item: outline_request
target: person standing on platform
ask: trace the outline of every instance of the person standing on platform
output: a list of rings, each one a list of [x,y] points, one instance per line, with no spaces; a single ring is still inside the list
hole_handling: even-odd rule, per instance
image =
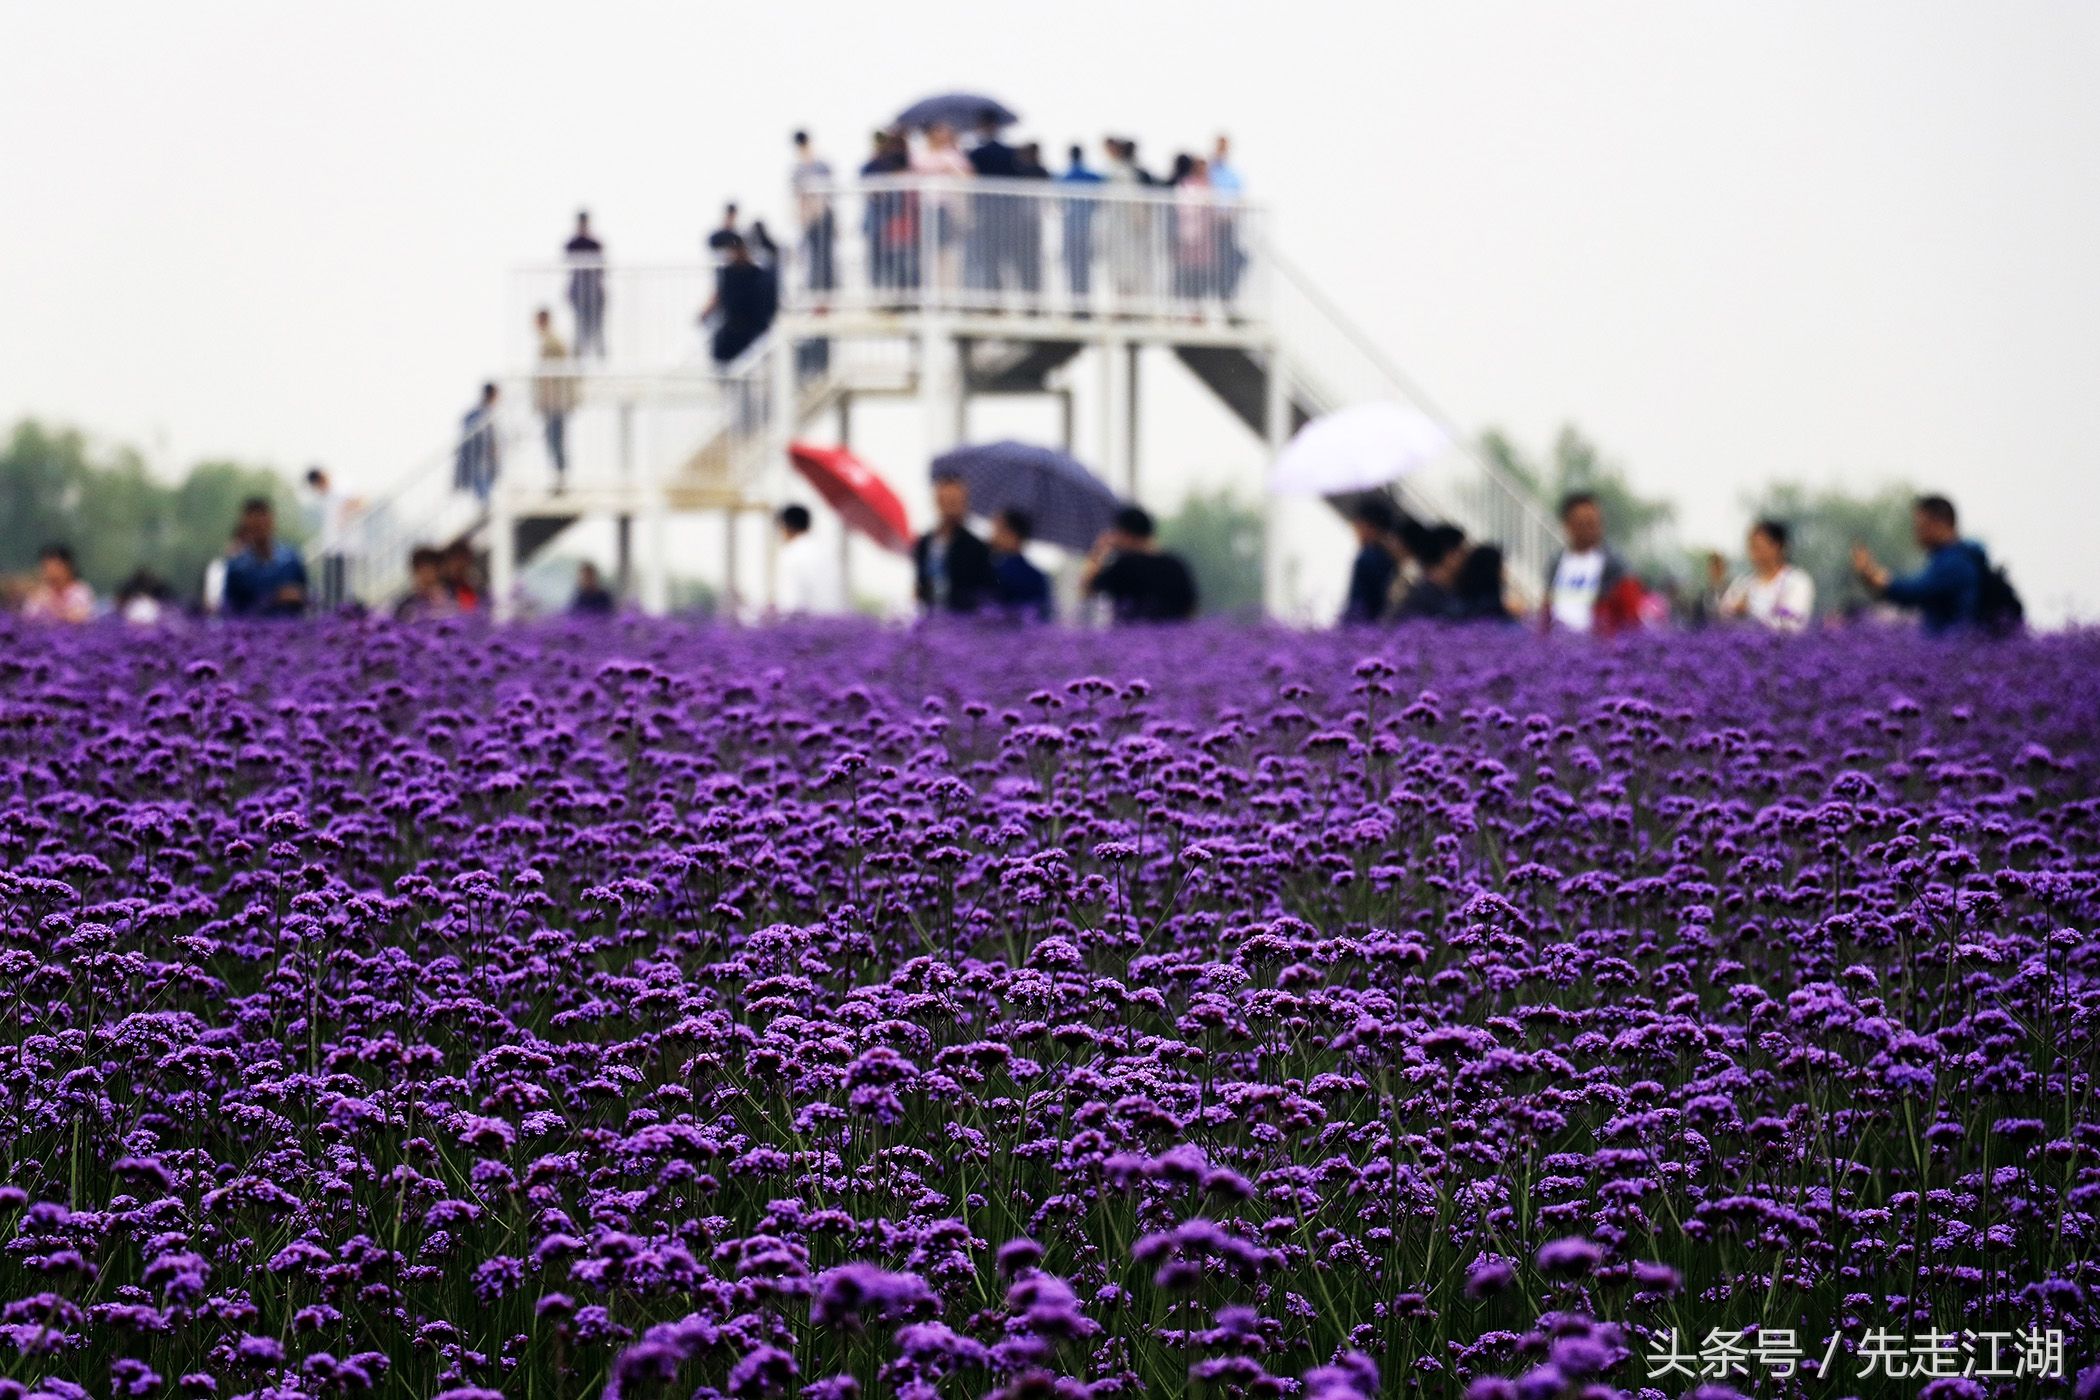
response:
[[[579,404],[580,384],[573,370],[568,350],[554,330],[551,314],[543,307],[536,314],[535,321],[538,337],[538,367],[533,386],[535,408],[542,418],[545,443],[555,476],[555,491],[560,494],[565,488],[568,461],[566,453],[566,420]]]
[[[920,269],[925,279],[942,294],[951,294],[958,288],[955,248],[963,239],[967,222],[967,198],[961,190],[941,188],[929,192],[922,201],[920,218],[932,218],[933,267]],[[924,147],[911,157],[910,173],[945,182],[963,183],[975,174],[970,158],[961,151],[954,129],[938,122],[927,130]]]
[[[995,596],[991,557],[985,543],[968,530],[969,500],[967,485],[956,476],[937,479],[934,490],[937,521],[934,529],[921,536],[914,546],[915,592],[921,607],[928,612],[973,613]]]
[[[970,225],[965,248],[965,285],[973,289],[994,292],[1009,283],[1008,268],[1016,261],[1016,196],[995,190],[973,194],[970,203]],[[988,118],[979,128],[977,141],[966,154],[976,178],[1006,182],[1021,177],[1019,153],[999,138],[999,123]]]
[[[579,359],[594,353],[601,359],[607,355],[603,329],[606,305],[605,271],[603,246],[592,233],[588,211],[579,211],[575,234],[565,247],[565,255],[571,266],[567,294],[575,319],[575,354]]]
[[[791,169],[791,187],[795,198],[805,285],[811,292],[827,292],[836,286],[835,247],[836,221],[829,189],[832,173],[830,166],[815,152],[808,132],[798,130],[793,135],[794,159]]]
[[[744,235],[739,225],[739,206],[734,202],[725,203],[722,223],[706,238],[706,246],[719,262],[727,258],[732,242],[743,241]]]
[[[869,280],[872,286],[890,289],[914,288],[918,283],[919,236],[918,225],[920,202],[915,192],[878,188],[866,194],[863,209],[863,231],[868,248]],[[911,169],[907,143],[900,133],[886,129],[874,133],[872,155],[859,171],[863,179],[902,175]]]
[[[1100,203],[1098,187],[1104,183],[1104,176],[1086,165],[1082,146],[1074,144],[1069,148],[1067,169],[1056,179],[1070,189],[1063,205],[1063,258],[1066,271],[1066,290],[1081,316],[1089,314],[1087,306],[1092,290],[1093,249],[1095,216]]]
[[[461,436],[455,463],[455,490],[473,494],[486,504],[499,474],[501,450],[495,415],[499,394],[497,386],[490,382],[483,385],[479,402],[463,417]]]
[[[1240,204],[1245,188],[1243,176],[1232,159],[1229,136],[1219,134],[1207,169],[1210,186],[1220,208],[1219,262],[1216,270],[1219,292],[1228,304],[1235,297],[1247,260],[1240,222],[1243,215]]]
[[[777,283],[773,271],[757,265],[745,240],[738,236],[726,245],[727,259],[717,270],[715,295],[702,319],[716,323],[711,342],[711,354],[719,369],[725,370],[763,335],[770,326],[778,309]]]

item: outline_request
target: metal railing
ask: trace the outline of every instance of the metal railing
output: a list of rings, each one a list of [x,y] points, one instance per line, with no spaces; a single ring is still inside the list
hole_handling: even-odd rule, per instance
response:
[[[831,362],[828,348],[804,341],[790,348],[769,333],[726,367],[647,373],[577,367],[507,378],[480,442],[495,453],[490,495],[501,491],[539,511],[581,510],[614,489],[666,484],[704,487],[723,493],[750,492],[767,470],[777,355],[796,355],[793,382],[804,397],[820,396]],[[441,448],[419,459],[382,491],[363,500],[330,548],[344,558],[347,595],[373,608],[391,607],[409,588],[411,554],[418,546],[442,546],[481,531],[491,512],[483,495],[459,485],[460,454],[471,435],[463,429]],[[568,469],[557,472],[548,408],[563,405],[561,438]],[[556,493],[557,485],[573,499],[564,505]]]
[[[941,311],[1189,319],[1259,317],[1263,290],[1265,211],[1259,206],[1195,183],[1171,188],[1044,179],[963,179],[900,175],[805,187],[797,192],[801,227],[783,257],[783,303],[800,311]]]
[[[1556,521],[1524,484],[1510,476],[1482,452],[1473,436],[1444,411],[1295,266],[1271,251],[1268,258],[1273,323],[1283,354],[1289,398],[1315,415],[1364,402],[1381,400],[1408,403],[1441,425],[1453,445],[1440,458],[1399,482],[1398,495],[1418,514],[1460,525],[1476,543],[1495,543],[1503,549],[1511,587],[1527,597],[1535,594],[1560,539]]]
[[[797,314],[970,313],[1252,323],[1262,319],[1267,286],[1266,215],[1262,208],[1199,186],[1168,188],[1026,180],[880,176],[798,190],[803,225],[772,255],[757,259],[780,309]],[[528,364],[539,358],[533,313],[548,310],[585,376],[641,370],[707,373],[723,370],[717,351],[739,352],[764,326],[725,327],[720,317],[703,323],[701,312],[715,298],[717,263],[638,264],[562,261],[520,268],[513,277],[511,363]]]

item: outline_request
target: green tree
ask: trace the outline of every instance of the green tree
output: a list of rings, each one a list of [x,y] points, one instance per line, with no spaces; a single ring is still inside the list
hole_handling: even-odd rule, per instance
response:
[[[70,540],[81,487],[91,471],[83,435],[73,431],[48,431],[31,420],[16,426],[0,456],[0,574],[32,569],[43,544]]]
[[[1259,617],[1262,606],[1263,519],[1260,509],[1227,489],[1188,496],[1177,513],[1160,523],[1160,545],[1181,555],[1194,575],[1203,613],[1214,616]]]
[[[1685,559],[1674,539],[1675,505],[1664,498],[1644,496],[1628,481],[1622,468],[1571,424],[1558,433],[1549,456],[1543,463],[1528,458],[1507,434],[1492,428],[1481,434],[1480,446],[1488,458],[1524,485],[1550,513],[1565,495],[1579,491],[1594,494],[1603,512],[1612,544],[1637,571],[1654,579],[1682,573]]]
[[[1908,484],[1892,483],[1862,495],[1795,482],[1780,482],[1744,498],[1750,520],[1773,519],[1789,526],[1791,560],[1815,578],[1819,613],[1840,613],[1869,600],[1852,573],[1850,558],[1854,543],[1864,543],[1889,568],[1903,573],[1921,562],[1911,534],[1911,503],[1918,492]],[[1743,553],[1740,542],[1727,552],[1732,558]]]
[[[172,487],[155,479],[136,450],[119,446],[98,454],[79,430],[47,428],[32,420],[17,424],[0,453],[0,574],[29,571],[44,545],[63,542],[72,548],[83,575],[100,593],[109,594],[137,569],[150,569],[182,595],[195,595],[208,561],[222,552],[243,500],[260,494],[276,502],[281,529],[288,539],[300,539],[304,529],[289,484],[267,469],[226,462],[201,463]]]

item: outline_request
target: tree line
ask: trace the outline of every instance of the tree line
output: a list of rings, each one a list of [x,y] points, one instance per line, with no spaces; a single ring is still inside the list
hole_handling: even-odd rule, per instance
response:
[[[139,569],[150,571],[186,600],[197,598],[206,564],[224,552],[242,500],[258,495],[274,500],[285,535],[297,539],[300,521],[288,483],[268,468],[222,460],[199,462],[172,484],[155,476],[135,448],[99,444],[77,429],[50,427],[30,419],[16,425],[0,450],[0,576],[34,570],[41,550],[53,542],[70,546],[82,575],[101,595],[108,596]]]

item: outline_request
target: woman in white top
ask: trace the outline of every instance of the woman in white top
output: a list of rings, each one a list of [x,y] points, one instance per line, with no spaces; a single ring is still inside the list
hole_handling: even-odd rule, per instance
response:
[[[934,222],[935,266],[929,270],[935,287],[946,292],[957,288],[957,248],[964,231],[966,208],[963,194],[958,190],[936,190],[927,197]],[[959,182],[973,177],[976,171],[960,147],[954,129],[944,124],[936,124],[928,129],[924,146],[911,155],[909,170],[915,175]]]
[[[1812,577],[1788,561],[1788,527],[1779,521],[1761,520],[1751,528],[1746,545],[1752,570],[1732,583],[1723,596],[1720,609],[1723,617],[1748,619],[1771,630],[1791,633],[1806,630],[1814,615],[1815,587]]]

